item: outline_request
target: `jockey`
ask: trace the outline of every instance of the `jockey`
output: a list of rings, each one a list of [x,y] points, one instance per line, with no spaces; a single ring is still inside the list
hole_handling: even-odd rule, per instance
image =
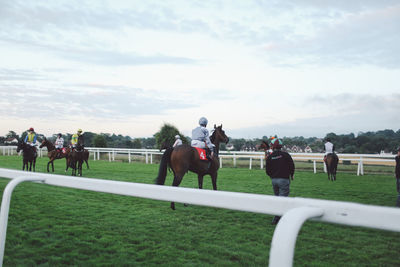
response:
[[[37,137],[35,132],[33,128],[31,127],[28,131],[28,133],[24,140],[25,143],[30,145],[32,148],[35,154],[36,154],[36,143]]]
[[[78,142],[79,137],[82,135],[82,129],[78,129],[77,134],[76,132],[73,136],[72,134],[71,143],[71,148],[74,149],[75,149]]]
[[[57,136],[57,138],[55,142],[55,147],[57,151],[58,155],[59,154],[64,146],[64,138],[63,140],[62,135],[60,132]]]
[[[334,146],[332,142],[331,144],[331,140],[330,138],[326,138],[326,143],[324,145],[325,154],[324,157],[324,162],[326,162],[327,155],[331,153],[335,153],[334,152],[335,147]]]
[[[326,155],[330,153],[334,153],[335,146],[334,148],[334,146],[332,142],[331,144],[331,140],[330,138],[326,138],[326,143],[324,144],[325,154]]]
[[[180,139],[180,135],[176,135],[175,138],[176,140],[174,144],[173,143],[173,147],[175,147],[181,145],[182,145],[182,140]]]
[[[211,157],[213,157],[214,153],[214,144],[212,144],[209,136],[209,132],[206,127],[208,122],[208,121],[205,117],[201,117],[199,120],[199,126],[192,130],[192,138],[191,145],[194,147],[205,148],[209,148],[211,152]]]

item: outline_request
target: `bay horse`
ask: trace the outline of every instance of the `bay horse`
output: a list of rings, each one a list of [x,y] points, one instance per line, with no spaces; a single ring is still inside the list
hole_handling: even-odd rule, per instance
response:
[[[84,144],[83,137],[79,135],[78,140],[78,141],[75,148],[69,153],[68,162],[72,169],[72,176],[76,176],[76,172],[78,171],[78,175],[82,177],[82,167],[83,161],[85,161],[86,154],[85,154],[86,149],[84,149]]]
[[[189,171],[196,173],[198,176],[198,185],[199,189],[203,189],[203,179],[204,175],[210,175],[212,180],[213,190],[217,190],[217,172],[219,168],[219,159],[218,155],[220,142],[228,143],[229,139],[222,129],[222,125],[218,127],[214,125],[214,129],[212,134],[210,137],[211,142],[215,145],[214,155],[211,161],[205,160],[201,160],[197,149],[187,144],[180,145],[173,148],[171,147],[167,148],[161,159],[158,176],[156,179],[156,184],[160,185],[164,185],[165,183],[167,172],[167,167],[173,170],[174,178],[172,186],[179,186],[185,174]],[[171,209],[175,210],[175,203],[171,201]]]
[[[335,181],[336,181],[336,175],[337,167],[339,159],[337,155],[334,153],[330,153],[326,155],[326,159],[324,160],[326,165],[328,177],[328,180]]]
[[[65,152],[58,152],[53,143],[51,143],[48,139],[44,138],[44,139],[39,147],[41,148],[45,146],[47,148],[48,152],[47,154],[49,158],[49,161],[47,165],[47,170],[49,173],[49,167],[51,163],[52,168],[52,172],[54,172],[54,160],[59,159],[66,158],[66,170],[64,171],[67,171],[68,167],[68,156],[70,152],[70,148],[65,148]]]
[[[35,167],[37,155],[35,152],[34,148],[30,145],[21,140],[18,142],[17,149],[17,153],[19,153],[22,149],[23,155],[23,163],[22,170],[25,170],[25,165],[26,167],[27,172],[28,170],[28,162],[29,164],[29,171],[32,171],[32,167],[33,165],[33,170],[35,173]]]

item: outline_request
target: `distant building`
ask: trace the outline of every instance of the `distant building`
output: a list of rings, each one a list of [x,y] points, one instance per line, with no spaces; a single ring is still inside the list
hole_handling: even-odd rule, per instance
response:
[[[226,144],[226,149],[229,151],[234,149],[234,146],[232,144],[228,144],[227,146]]]
[[[301,148],[295,145],[289,150],[294,153],[298,153],[303,152]]]
[[[306,146],[304,150],[305,153],[312,153],[312,150],[310,146]]]

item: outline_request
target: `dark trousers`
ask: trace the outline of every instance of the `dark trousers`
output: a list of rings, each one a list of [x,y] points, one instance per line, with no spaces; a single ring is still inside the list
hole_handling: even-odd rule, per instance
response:
[[[290,179],[282,178],[272,178],[272,185],[275,197],[276,196],[281,196],[285,197],[289,196],[290,188]],[[279,216],[275,216],[272,222],[272,224],[277,224],[279,221],[281,217]]]

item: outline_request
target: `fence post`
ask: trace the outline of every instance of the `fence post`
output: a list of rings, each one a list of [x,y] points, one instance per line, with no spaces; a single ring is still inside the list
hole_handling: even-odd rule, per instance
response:
[[[219,156],[220,168],[222,168],[222,158],[223,157]]]
[[[128,162],[131,163],[131,153],[129,149],[128,154]]]
[[[314,160],[313,163],[314,175],[316,172],[316,160]]]
[[[263,162],[264,160],[262,156],[260,159],[260,169],[263,169]]]
[[[323,162],[324,170],[325,173],[327,173],[327,168],[325,162]]]
[[[233,154],[233,164],[235,168],[236,166],[236,154]]]
[[[322,208],[308,207],[300,207],[289,210],[285,213],[280,220],[276,228],[272,239],[270,252],[269,265],[271,267],[291,267],[293,263],[295,245],[299,231],[304,222],[308,219],[321,216],[324,214],[324,210]]]
[[[44,179],[42,178],[36,178],[26,177],[22,176],[22,177],[15,178],[15,179],[8,183],[3,192],[2,203],[1,201],[0,220],[0,265],[2,266],[4,254],[5,245],[8,220],[9,211],[11,199],[11,195],[15,187],[20,183],[26,181],[44,181]]]
[[[250,157],[249,169],[251,170],[252,168],[252,157]]]

